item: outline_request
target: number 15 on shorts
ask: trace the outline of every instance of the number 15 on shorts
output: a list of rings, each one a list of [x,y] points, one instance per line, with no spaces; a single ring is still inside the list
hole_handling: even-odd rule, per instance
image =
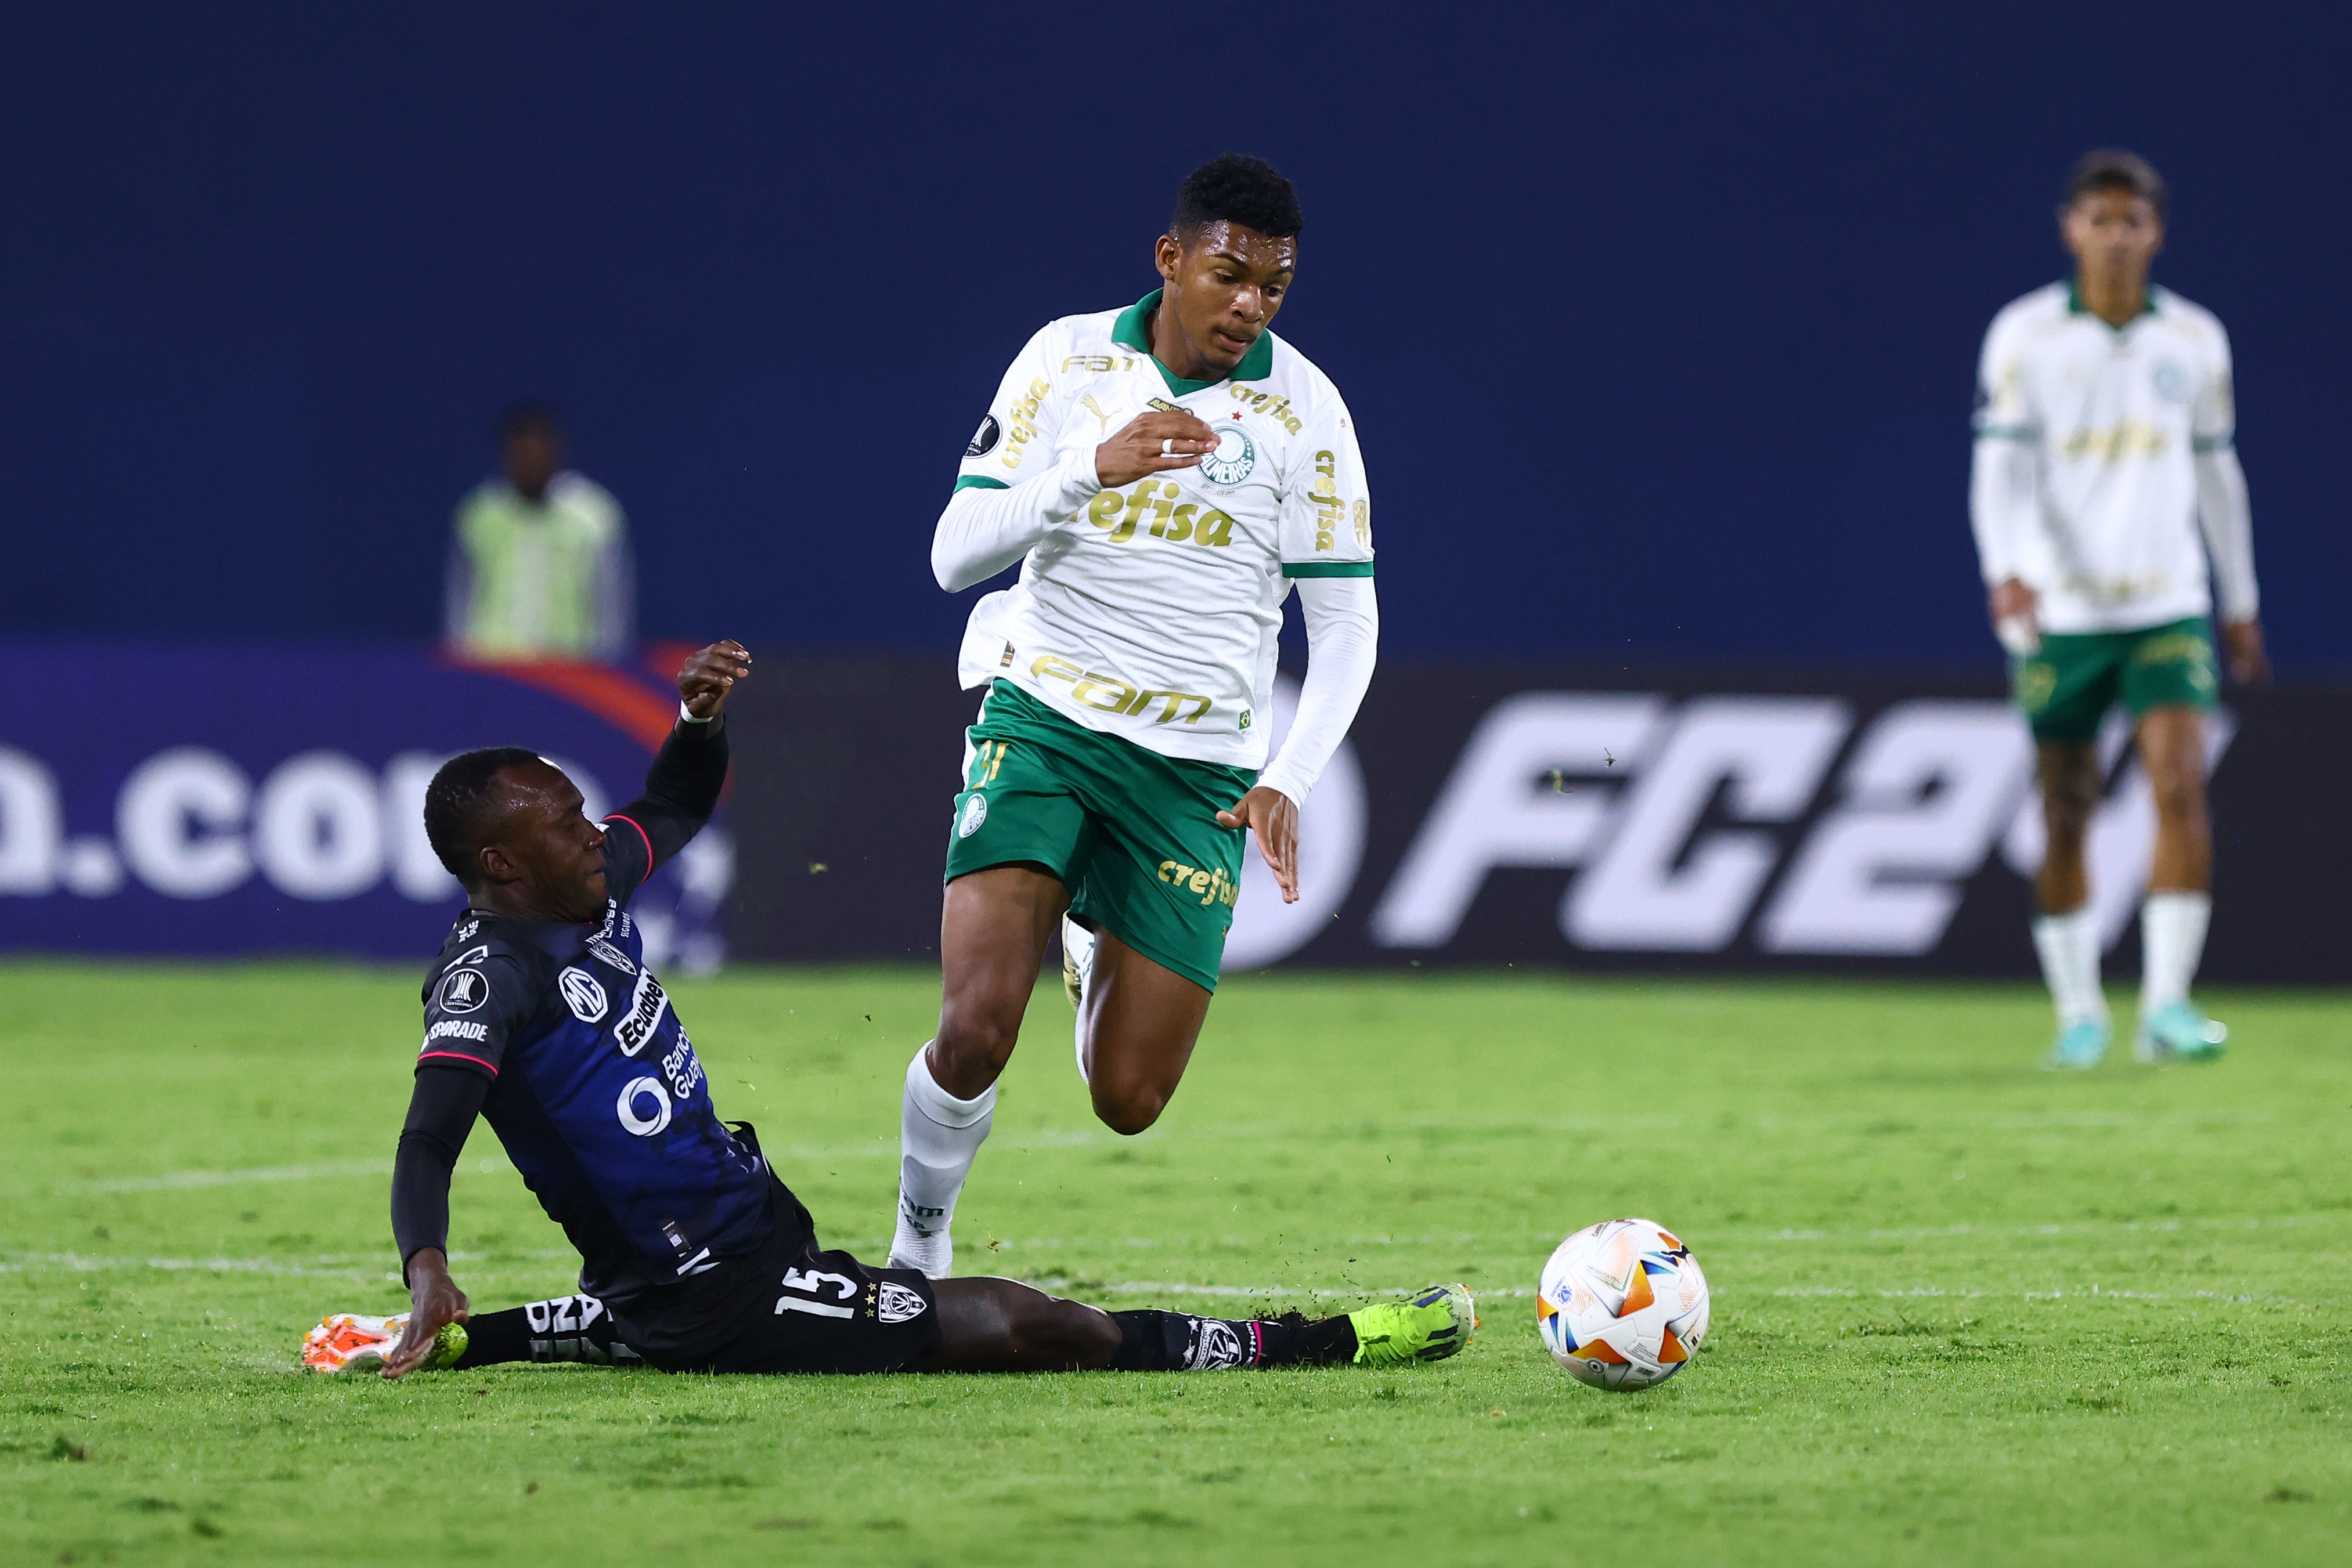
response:
[[[791,1295],[780,1297],[773,1310],[776,1316],[793,1311],[829,1318],[849,1319],[855,1315],[855,1308],[838,1303],[851,1301],[858,1292],[856,1283],[847,1277],[837,1273],[787,1268],[781,1283],[787,1291],[803,1291],[816,1300],[805,1300]],[[837,1293],[834,1301],[823,1300],[830,1285]]]

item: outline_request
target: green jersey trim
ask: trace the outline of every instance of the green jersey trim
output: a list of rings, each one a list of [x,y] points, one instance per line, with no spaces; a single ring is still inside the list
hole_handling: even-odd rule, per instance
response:
[[[1263,332],[1228,377],[1193,382],[1177,376],[1155,357],[1144,324],[1146,318],[1159,306],[1165,289],[1153,289],[1119,315],[1111,334],[1115,342],[1145,354],[1160,373],[1172,396],[1182,396],[1219,384],[1221,380],[1253,381],[1266,379],[1272,371],[1273,340],[1270,335]]]
[[[1283,576],[1295,579],[1316,578],[1371,578],[1375,575],[1373,560],[1358,561],[1317,561],[1283,564]]]
[[[958,478],[951,494],[971,487],[1010,488],[1004,481],[987,476],[964,476]]]
[[[2192,451],[2200,455],[2229,450],[2233,446],[2233,436],[2226,435],[2194,436],[2191,442]]]
[[[2032,426],[2015,426],[1985,425],[1977,427],[1974,433],[1977,439],[2032,440],[2037,438],[2039,432]]]

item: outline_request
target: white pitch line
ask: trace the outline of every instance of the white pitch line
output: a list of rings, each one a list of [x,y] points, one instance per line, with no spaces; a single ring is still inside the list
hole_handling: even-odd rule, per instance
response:
[[[362,1270],[313,1268],[267,1259],[194,1259],[109,1257],[72,1253],[19,1253],[8,1261],[0,1261],[0,1273],[48,1270],[79,1272],[127,1270],[184,1270],[362,1280],[368,1276]]]
[[[223,1170],[199,1170],[169,1172],[149,1176],[127,1176],[57,1184],[49,1196],[72,1197],[155,1191],[190,1190],[246,1184],[293,1182],[369,1176],[389,1176],[393,1168],[390,1160],[377,1159]]]
[[[197,1190],[230,1186],[390,1176],[394,1163],[383,1158],[223,1170],[196,1170],[168,1172],[148,1176],[122,1176],[58,1184],[43,1194],[37,1189],[19,1188],[1,1189],[8,1197],[50,1196],[65,1197],[163,1191]],[[513,1169],[504,1158],[478,1157],[470,1163],[462,1160],[452,1175],[492,1174]]]

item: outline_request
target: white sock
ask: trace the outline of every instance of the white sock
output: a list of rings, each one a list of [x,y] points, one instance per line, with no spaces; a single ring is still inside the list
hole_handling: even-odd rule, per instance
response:
[[[955,1205],[980,1147],[990,1131],[996,1094],[993,1083],[971,1100],[958,1100],[938,1085],[928,1065],[928,1045],[912,1059],[906,1076],[901,1119],[902,1143],[901,1182],[896,1233],[889,1255],[891,1266],[916,1268],[934,1278],[944,1277],[951,1269],[953,1253],[950,1228]]]
[[[1087,1063],[1084,996],[1090,978],[1096,950],[1097,934],[1077,925],[1066,915],[1061,922],[1060,934],[1065,951],[1066,967],[1075,971],[1080,990],[1076,1008],[1077,1018],[1074,1030],[1074,1041],[1077,1068],[1082,1082],[1091,1083]]]
[[[2200,962],[2210,919],[2210,896],[2204,893],[2168,890],[2149,893],[2142,904],[2143,981],[2140,1006],[2143,1015],[2186,998]]]
[[[2101,946],[2095,909],[2087,903],[2082,908],[2062,915],[2043,915],[2033,921],[2032,937],[2062,1029],[2085,1021],[2105,1023],[2109,1013],[2100,982]]]

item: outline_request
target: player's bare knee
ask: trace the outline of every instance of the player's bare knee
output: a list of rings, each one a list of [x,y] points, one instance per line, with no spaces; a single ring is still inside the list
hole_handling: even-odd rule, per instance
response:
[[[1168,1094],[1154,1088],[1113,1085],[1099,1082],[1090,1086],[1094,1110],[1099,1120],[1113,1131],[1128,1137],[1145,1132],[1157,1122],[1168,1101]]]
[[[943,1009],[934,1049],[940,1065],[954,1072],[983,1071],[991,1082],[1004,1068],[1017,1042],[1021,1014],[991,1006],[961,1007],[951,1005]]]

